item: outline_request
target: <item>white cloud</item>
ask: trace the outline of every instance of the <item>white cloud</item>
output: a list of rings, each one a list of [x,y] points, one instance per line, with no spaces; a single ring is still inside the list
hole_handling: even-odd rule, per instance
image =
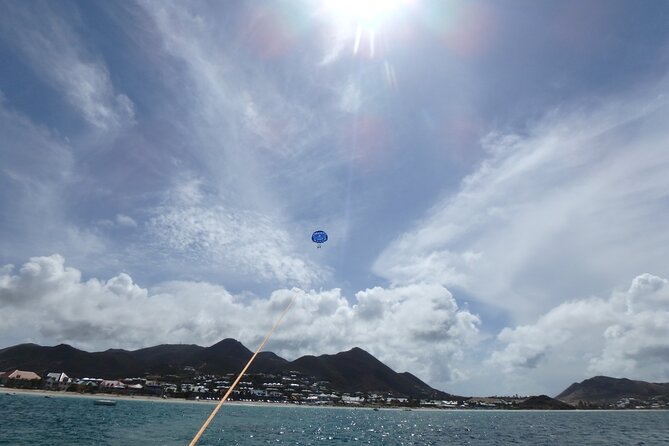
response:
[[[145,13],[129,10],[138,26],[122,27],[140,44],[154,38],[165,45],[141,48],[164,75],[155,86],[173,92],[169,99],[154,105],[161,121],[174,123],[169,138],[153,131],[151,122],[140,121],[136,133],[111,146],[106,138],[74,137],[72,143],[26,119],[18,119],[13,114],[0,124],[7,143],[0,148],[7,162],[0,169],[12,182],[28,184],[31,193],[16,193],[16,188],[4,188],[0,193],[7,205],[1,210],[16,227],[5,247],[13,255],[5,260],[15,262],[41,252],[59,252],[102,271],[113,262],[115,271],[121,263],[160,277],[234,277],[246,285],[276,280],[282,285],[306,285],[327,275],[328,268],[314,266],[304,248],[313,227],[303,221],[317,214],[336,213],[341,209],[323,205],[310,209],[310,203],[326,203],[325,196],[334,188],[346,188],[331,172],[324,179],[324,172],[337,154],[315,143],[329,124],[327,113],[317,113],[313,108],[329,101],[315,101],[310,94],[292,94],[304,85],[314,89],[308,78],[289,91],[271,75],[255,69],[257,62],[220,35],[220,23],[193,4],[186,5],[145,2]],[[86,26],[67,5],[46,5],[38,11],[14,4],[10,21],[16,35],[7,36],[12,46],[44,80],[70,98],[76,110],[96,126],[110,128],[135,118],[115,105],[116,90],[104,61],[77,33]],[[118,226],[135,227],[141,218],[147,240],[134,231],[114,231]],[[79,158],[79,151],[92,146],[104,148],[105,156],[89,152]],[[331,107],[335,111],[338,96],[330,91]],[[166,195],[166,184],[176,179]],[[113,213],[101,211],[102,204]]]
[[[68,181],[73,176],[74,162],[71,146],[62,138],[47,128],[36,124],[25,116],[11,109],[10,105],[5,102],[4,96],[0,90],[0,133],[4,141],[0,145],[0,154],[4,161],[0,166],[0,173],[9,181],[14,184],[15,190],[34,191],[33,199],[39,199],[38,195],[47,194],[50,189]]]
[[[565,302],[548,311],[532,324],[503,329],[497,339],[503,346],[492,354],[488,365],[500,368],[508,374],[519,376],[521,380],[531,381],[531,377],[551,376],[555,370],[568,371],[576,381],[595,375],[604,375],[665,382],[669,380],[669,287],[666,280],[650,274],[642,274],[634,279],[629,289],[612,293],[608,298],[593,297]]]
[[[376,287],[358,292],[350,304],[337,289],[321,292],[301,292],[295,306],[288,315],[285,325],[275,337],[272,345],[278,346],[277,351],[287,355],[323,353],[331,353],[357,346],[362,347],[398,371],[411,371],[420,377],[443,387],[446,383],[460,379],[466,372],[460,366],[466,349],[478,341],[479,318],[465,310],[459,309],[452,295],[443,286],[430,284],[415,284],[404,287],[388,288]],[[288,300],[287,291],[276,291],[270,301],[283,295],[284,300]]]
[[[72,221],[71,216],[66,213],[63,199],[78,182],[74,152],[69,142],[53,131],[32,121],[22,114],[11,109],[8,104],[0,103],[0,133],[2,140],[0,147],[0,157],[4,161],[0,165],[0,214],[0,225],[2,237],[3,255],[16,259],[23,259],[42,250],[62,252],[81,261],[91,254],[98,255],[103,249],[106,243],[95,231],[84,228]]]
[[[259,213],[217,206],[207,207],[191,206],[173,208],[163,207],[156,210],[157,215],[151,218],[148,224],[151,232],[160,246],[173,250],[198,263],[210,263],[230,269],[247,276],[253,276],[257,280],[277,280],[282,283],[293,283],[307,286],[319,276],[316,267],[297,257],[293,251],[288,232],[277,228],[270,218]]]
[[[116,217],[116,223],[122,226],[131,227],[135,227],[137,226],[137,222],[131,217],[123,214],[117,214]]]
[[[311,263],[303,253],[299,255],[299,245],[285,229],[272,217],[261,212],[220,204],[221,200],[204,192],[203,181],[190,178],[183,180],[178,180],[173,188],[167,191],[164,204],[150,209],[151,217],[147,223],[149,241],[159,250],[174,253],[172,264],[178,264],[177,257],[183,257],[187,263],[193,263],[204,269],[216,269],[237,276],[252,278],[253,283],[266,282],[277,282],[283,285],[309,286],[316,280],[328,276],[328,270]]]
[[[409,371],[441,387],[463,375],[459,367],[465,350],[476,342],[480,322],[478,317],[458,307],[453,297],[443,286],[422,284],[386,289],[378,287],[358,292],[352,304],[338,290],[306,291],[298,288],[277,290],[266,299],[231,294],[221,286],[200,282],[166,282],[148,290],[136,284],[129,275],[122,273],[106,281],[93,278],[83,282],[80,270],[65,266],[62,256],[33,257],[17,271],[8,266],[3,269],[0,278],[0,308],[4,316],[0,322],[0,336],[7,342],[19,342],[29,339],[46,344],[66,342],[82,348],[99,349],[114,347],[136,348],[163,343],[192,343],[210,345],[225,337],[235,337],[253,350],[291,299],[296,295],[296,302],[266,348],[290,359],[306,354],[332,353],[358,346],[369,351],[398,371]]]
[[[362,105],[362,94],[359,87],[358,83],[353,80],[349,80],[344,87],[341,93],[341,99],[340,106],[343,111],[349,113],[357,113]]]
[[[342,116],[340,92],[347,83],[338,74],[316,66],[317,55],[307,49],[289,72],[284,72],[282,66],[275,66],[254,52],[253,39],[272,31],[263,29],[254,19],[240,20],[240,32],[221,41],[220,23],[197,4],[172,4],[148,1],[141,3],[151,21],[144,27],[155,29],[162,44],[161,62],[169,65],[178,62],[166,82],[176,90],[184,103],[175,119],[189,129],[186,144],[198,162],[198,174],[208,179],[208,187],[214,189],[226,202],[226,206],[240,206],[269,214],[291,215],[291,211],[305,213],[305,203],[318,203],[334,189],[342,188],[340,170],[350,158],[349,152],[338,151],[337,142],[341,139],[340,120]],[[247,4],[240,12],[240,16],[259,14],[272,16],[272,20],[283,20],[280,14]],[[155,47],[145,49],[155,55]]]
[[[149,30],[162,45],[143,49],[160,63],[172,68],[165,71],[164,85],[178,95],[182,105],[176,110],[166,106],[164,118],[179,123],[179,144],[184,150],[173,184],[160,205],[148,206],[147,237],[167,261],[176,274],[199,278],[222,274],[230,284],[278,282],[282,286],[307,286],[328,275],[328,269],[312,264],[301,240],[307,241],[312,227],[303,222],[311,211],[306,203],[323,201],[324,190],[342,186],[340,182],[323,178],[337,151],[325,150],[318,143],[329,124],[327,109],[337,110],[335,94],[331,100],[318,101],[301,90],[314,88],[310,71],[291,71],[291,88],[285,85],[277,73],[257,68],[263,64],[261,55],[253,53],[253,46],[247,39],[267,30],[256,29],[257,23],[245,15],[253,6],[241,7],[239,23],[244,32],[233,33],[222,38],[219,20],[199,4],[176,4],[147,1],[141,3],[142,30]]]
[[[351,30],[351,26],[347,28],[339,26],[324,32],[324,43],[325,49],[323,57],[320,62],[320,65],[327,66],[340,59],[341,55],[345,50],[350,48],[350,54],[352,54],[353,44],[351,41],[351,35],[355,35],[355,30]]]
[[[270,152],[279,159],[294,157],[308,148],[315,148],[313,142],[324,129],[323,117],[317,113],[313,106],[307,97],[288,91],[273,78],[265,75],[257,67],[263,64],[249,54],[223,46],[231,42],[219,42],[219,23],[199,10],[197,5],[183,5],[146,1],[143,6],[160,34],[165,54],[180,61],[185,69],[178,81],[189,83],[192,88],[182,92],[188,101],[187,114],[180,118],[190,120],[195,130],[192,134],[199,139],[200,147],[204,155],[210,151],[225,162],[216,162],[214,168],[222,167],[231,175],[238,179],[240,163],[244,163],[247,170],[254,167],[248,164],[262,163],[262,158]],[[264,31],[255,29],[253,20],[244,31],[250,34]],[[249,44],[239,36],[238,45]]]
[[[108,70],[103,60],[90,52],[67,20],[53,8],[54,4],[44,3],[30,5],[25,3],[8,3],[4,8],[0,37],[15,45],[20,50],[21,54],[35,70],[36,74],[50,84],[61,91],[67,100],[86,121],[101,129],[108,130],[132,123],[134,116],[134,104],[125,94],[116,92],[112,84]]]
[[[581,295],[609,289],[622,277],[629,277],[645,269],[667,274],[665,246],[669,243],[669,228],[659,217],[668,211],[669,131],[665,121],[669,111],[669,97],[660,94],[666,87],[665,82],[583,110],[555,111],[521,135],[490,135],[484,142],[490,156],[476,171],[463,180],[458,192],[440,200],[414,228],[397,238],[376,259],[373,271],[397,284],[429,279],[463,287],[477,299],[504,308],[516,321],[529,320],[561,302],[565,295]]]

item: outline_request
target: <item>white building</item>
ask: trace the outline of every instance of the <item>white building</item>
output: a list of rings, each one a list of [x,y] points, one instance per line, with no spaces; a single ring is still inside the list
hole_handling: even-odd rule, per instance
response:
[[[45,389],[58,390],[66,390],[71,382],[71,378],[63,372],[51,372],[46,375],[44,385]]]

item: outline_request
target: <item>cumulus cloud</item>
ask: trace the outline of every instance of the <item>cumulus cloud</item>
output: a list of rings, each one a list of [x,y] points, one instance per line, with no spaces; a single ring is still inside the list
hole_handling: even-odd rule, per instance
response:
[[[461,378],[467,372],[460,367],[466,349],[478,342],[479,317],[459,308],[450,292],[444,286],[424,283],[401,287],[387,288],[377,287],[357,292],[351,304],[337,289],[319,293],[311,291],[299,297],[286,322],[287,328],[281,330],[274,342],[280,346],[279,350],[288,352],[295,349],[294,344],[297,339],[300,354],[348,349],[356,345],[364,348],[398,371],[410,371],[431,382],[444,384]]]
[[[565,302],[548,311],[532,324],[503,329],[497,339],[503,345],[490,356],[489,364],[502,369],[508,373],[540,376],[557,367],[562,370],[570,370],[576,380],[595,375],[605,375],[665,382],[669,380],[669,286],[666,279],[645,273],[635,278],[628,289],[614,292],[607,298],[593,297]]]
[[[125,94],[117,92],[112,84],[108,70],[103,60],[90,52],[77,34],[69,21],[49,3],[39,3],[27,4],[9,3],[4,6],[0,36],[12,43],[19,49],[21,55],[34,69],[37,75],[59,90],[70,104],[84,119],[97,128],[109,130],[132,122],[134,117],[134,104]]]
[[[467,348],[476,342],[480,321],[476,315],[459,308],[450,292],[441,285],[417,284],[404,287],[385,288],[377,287],[358,292],[351,303],[338,289],[311,291],[296,288],[275,290],[267,299],[232,294],[221,286],[203,282],[165,282],[149,289],[139,287],[128,274],[122,273],[105,281],[95,278],[83,280],[80,270],[66,266],[62,256],[34,257],[17,269],[9,265],[0,270],[0,308],[4,316],[0,321],[0,335],[6,340],[30,339],[46,344],[64,342],[90,349],[116,347],[135,348],[158,344],[183,342],[210,345],[225,337],[234,337],[253,349],[292,298],[296,297],[294,305],[267,348],[290,359],[306,354],[332,353],[358,346],[369,351],[398,371],[410,371],[436,385],[444,386],[450,381],[461,377],[463,373],[458,367]]]
[[[401,284],[433,278],[447,285],[463,287],[477,299],[504,308],[515,320],[530,320],[561,302],[565,295],[583,295],[610,289],[622,277],[630,277],[642,270],[666,271],[666,247],[669,242],[669,228],[658,216],[667,213],[669,153],[666,149],[669,139],[666,117],[669,112],[669,97],[660,93],[666,89],[666,81],[637,90],[631,95],[578,109],[556,110],[521,134],[491,134],[483,142],[489,156],[477,170],[462,181],[459,191],[440,200],[415,227],[394,240],[376,259],[373,271],[394,283]]]

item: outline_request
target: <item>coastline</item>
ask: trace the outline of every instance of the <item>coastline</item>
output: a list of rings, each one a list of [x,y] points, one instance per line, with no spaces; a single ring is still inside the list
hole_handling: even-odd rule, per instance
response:
[[[1,387],[0,393],[5,394],[13,394],[30,395],[38,397],[59,398],[79,398],[95,400],[103,399],[117,401],[135,401],[159,403],[180,404],[204,404],[215,405],[219,401],[209,400],[189,400],[178,398],[165,398],[153,396],[139,395],[141,396],[122,395],[107,393],[84,394],[80,393],[37,389],[29,389],[11,388]],[[255,402],[248,402],[230,401],[225,403],[226,404],[268,406],[276,406],[282,404]]]
[[[10,388],[0,387],[0,394],[14,394],[29,395],[37,397],[58,398],[80,398],[94,400],[133,401],[174,404],[199,404],[214,405],[218,404],[219,400],[189,400],[178,398],[166,398],[142,395],[140,396],[134,396],[105,393],[85,394],[70,392],[48,390],[42,389],[30,389]],[[280,403],[233,401],[225,401],[225,405],[249,406],[264,407],[288,407],[317,408],[368,409],[364,406],[354,407],[323,405],[315,405]]]
[[[19,394],[37,397],[56,398],[77,398],[94,400],[133,401],[174,404],[195,404],[200,405],[204,404],[214,406],[220,401],[216,400],[189,400],[178,398],[166,398],[150,396],[134,396],[105,393],[85,394],[70,392],[40,389],[28,389],[0,387],[0,395],[5,394]],[[279,403],[236,401],[226,401],[224,405],[246,406],[253,407],[289,407],[311,409],[315,408],[322,409],[368,410],[373,410],[376,406],[344,406]],[[443,411],[448,409],[427,408],[423,407],[421,408],[411,408],[410,411]],[[377,407],[378,410],[384,411],[388,410],[397,411],[406,410],[401,407]]]
[[[132,396],[104,393],[88,394],[40,389],[28,389],[0,387],[0,395],[24,395],[45,398],[71,398],[88,399],[92,401],[99,400],[153,402],[151,403],[210,405],[214,406],[219,401],[209,400],[188,400],[177,398],[165,398],[149,396]],[[607,409],[578,409],[571,411],[564,411],[545,409],[516,409],[512,410],[471,408],[445,408],[413,407],[410,411],[421,412],[436,412],[466,411],[503,413],[526,412],[619,412],[654,412],[659,409],[621,409],[617,410]],[[361,410],[365,411],[374,409],[375,406],[343,406],[278,403],[235,401],[226,401],[225,405],[256,407],[287,407],[309,409],[328,409]],[[380,411],[402,411],[406,409],[399,407],[376,407]]]

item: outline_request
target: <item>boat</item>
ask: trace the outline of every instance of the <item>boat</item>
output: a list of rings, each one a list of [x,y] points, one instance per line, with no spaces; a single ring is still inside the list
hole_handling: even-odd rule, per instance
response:
[[[116,405],[116,401],[115,401],[103,399],[99,400],[95,400],[94,403],[96,405],[110,406],[114,406]]]

